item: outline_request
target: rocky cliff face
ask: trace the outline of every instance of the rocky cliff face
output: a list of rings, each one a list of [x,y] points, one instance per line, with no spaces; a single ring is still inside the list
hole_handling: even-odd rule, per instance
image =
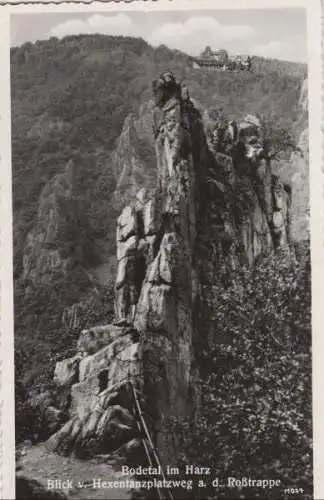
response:
[[[57,364],[55,377],[58,384],[71,388],[70,419],[46,444],[50,449],[65,453],[73,452],[96,454],[123,449],[123,453],[141,452],[129,381],[133,384],[142,403],[147,420],[163,463],[176,463],[176,437],[168,433],[168,419],[180,420],[200,404],[195,382],[199,367],[199,352],[206,340],[205,334],[208,328],[204,290],[212,288],[222,267],[229,277],[242,265],[252,266],[256,260],[273,251],[289,251],[291,188],[272,175],[270,162],[265,158],[259,123],[246,121],[239,126],[239,140],[234,133],[230,152],[222,153],[208,135],[201,115],[192,102],[187,88],[177,83],[172,74],[165,74],[153,84],[154,104],[153,130],[156,148],[157,168],[157,186],[148,192],[143,188],[123,210],[117,222],[117,273],[115,289],[115,323],[81,332],[76,356]]]
[[[292,236],[298,240],[309,238],[309,220],[308,216],[309,212],[309,148],[308,107],[308,82],[306,79],[302,86],[299,104],[302,111],[300,121],[300,126],[301,130],[298,143],[299,154],[293,153],[290,161],[292,170],[291,182],[293,195],[292,204],[292,211],[293,215],[292,222]]]
[[[157,172],[154,151],[154,140],[152,128],[152,121],[153,103],[150,99],[148,102],[141,105],[138,111],[128,115],[124,123],[122,131],[116,145],[113,157],[113,167],[116,180],[116,188],[114,194],[114,204],[116,209],[120,210],[133,198],[144,184],[147,189],[153,189],[156,185]]]
[[[291,204],[291,233],[292,237],[295,242],[301,242],[309,239],[309,176],[309,134],[308,111],[308,81],[306,78],[301,85],[298,106],[299,115],[297,120],[294,125],[293,134],[297,148],[293,151],[288,159],[280,164],[277,170],[280,174],[280,176],[284,182],[288,182],[291,186],[292,197]]]
[[[72,162],[69,162],[62,174],[58,174],[46,185],[41,194],[39,201],[37,223],[32,231],[28,234],[23,259],[23,278],[30,280],[35,283],[50,283],[53,273],[64,273],[69,266],[69,259],[62,254],[62,243],[71,223],[68,217],[76,213],[76,208],[73,193],[74,166]]]

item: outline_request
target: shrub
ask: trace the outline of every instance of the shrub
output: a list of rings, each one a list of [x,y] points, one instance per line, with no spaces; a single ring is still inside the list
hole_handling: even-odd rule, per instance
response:
[[[237,281],[227,288],[220,286],[214,295],[212,303],[211,335],[201,360],[201,390],[202,404],[195,416],[185,422],[175,424],[174,432],[179,436],[182,463],[210,466],[213,472],[211,479],[217,477],[226,484],[227,478],[277,479],[281,481],[280,487],[272,489],[244,488],[240,491],[236,488],[198,488],[190,494],[197,498],[285,498],[284,488],[303,488],[302,498],[312,498],[312,443],[311,326],[310,259],[308,248],[295,261],[283,256],[269,259],[241,277],[241,287]],[[208,483],[209,477],[200,477]]]

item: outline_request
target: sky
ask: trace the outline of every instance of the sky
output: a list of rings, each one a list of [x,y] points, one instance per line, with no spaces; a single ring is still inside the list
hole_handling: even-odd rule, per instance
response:
[[[197,55],[208,45],[215,49],[224,48],[231,54],[248,54],[299,62],[307,62],[306,10],[301,8],[284,8],[280,9],[253,9],[182,11],[137,12],[128,11],[80,13],[55,13],[17,14],[11,16],[11,45],[16,46],[26,42],[47,39],[53,36],[60,38],[72,34],[91,34],[95,33],[141,37],[154,46],[163,44],[173,49],[178,49],[192,55]]]

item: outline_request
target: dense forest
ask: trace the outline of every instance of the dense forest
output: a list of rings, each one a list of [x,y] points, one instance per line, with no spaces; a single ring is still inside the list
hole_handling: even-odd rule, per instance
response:
[[[154,163],[154,147],[151,137],[151,125],[147,122],[152,80],[165,70],[173,71],[178,80],[184,80],[197,106],[202,110],[217,106],[223,108],[229,118],[239,118],[247,113],[258,113],[266,121],[288,131],[296,140],[305,124],[301,123],[299,101],[301,86],[307,72],[306,65],[252,57],[252,73],[208,72],[193,70],[186,54],[161,46],[154,49],[141,39],[95,35],[80,35],[25,44],[11,49],[13,203],[14,217],[15,340],[18,439],[24,438],[30,431],[30,422],[26,418],[27,398],[30,417],[35,422],[34,408],[39,402],[38,396],[52,390],[52,378],[55,362],[72,352],[80,330],[87,326],[110,320],[113,314],[112,288],[114,279],[115,227],[119,208],[116,204],[116,189],[121,187],[121,165],[129,160],[129,154],[136,155],[139,165],[138,183],[144,183],[151,176]],[[130,114],[141,130],[140,137],[133,138],[131,153],[125,146],[125,124]]]

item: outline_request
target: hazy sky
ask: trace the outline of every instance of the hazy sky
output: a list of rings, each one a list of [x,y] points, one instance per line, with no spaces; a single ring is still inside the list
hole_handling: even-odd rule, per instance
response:
[[[306,13],[304,9],[288,8],[284,9],[190,11],[131,12],[61,13],[48,13],[11,15],[11,42],[14,47],[28,41],[34,41],[48,38],[52,36],[61,37],[71,34],[90,33],[98,33],[116,35],[140,36],[154,46],[162,44],[179,49],[194,55],[200,53],[208,44],[214,48],[225,48],[231,53],[248,53],[292,61],[307,62]]]

